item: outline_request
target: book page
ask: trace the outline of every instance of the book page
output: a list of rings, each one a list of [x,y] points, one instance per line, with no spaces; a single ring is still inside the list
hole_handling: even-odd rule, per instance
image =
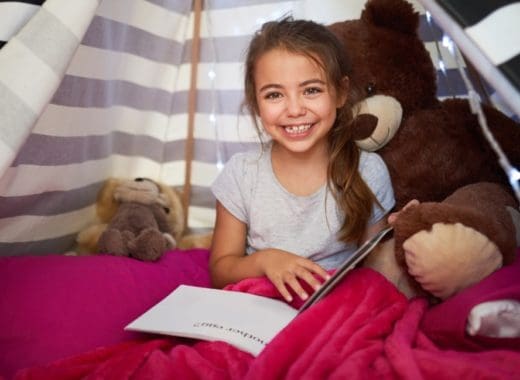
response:
[[[224,341],[255,356],[261,352],[267,343],[297,315],[297,310],[280,300],[240,292],[181,285],[163,300],[125,327],[125,330],[130,330],[193,338],[212,341],[219,340]]]

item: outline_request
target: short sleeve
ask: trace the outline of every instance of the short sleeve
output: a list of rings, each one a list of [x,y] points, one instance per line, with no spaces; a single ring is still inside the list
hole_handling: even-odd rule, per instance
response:
[[[374,194],[382,207],[381,209],[378,205],[373,205],[373,211],[368,223],[371,225],[382,219],[395,205],[395,199],[392,185],[389,173],[385,163],[379,155],[375,153],[362,151],[360,163],[360,171],[363,178]]]
[[[246,199],[249,186],[245,180],[248,176],[246,170],[246,156],[242,153],[237,153],[230,158],[211,186],[211,191],[218,201],[234,216],[242,222],[247,223],[248,218],[247,214]]]

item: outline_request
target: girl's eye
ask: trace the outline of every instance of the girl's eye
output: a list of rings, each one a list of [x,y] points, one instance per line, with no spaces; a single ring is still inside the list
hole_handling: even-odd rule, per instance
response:
[[[277,92],[271,92],[266,94],[265,94],[264,98],[268,100],[273,100],[277,99],[281,97],[281,93]]]
[[[315,87],[305,88],[304,93],[307,95],[311,95],[318,94],[323,92],[321,88],[317,87]]]

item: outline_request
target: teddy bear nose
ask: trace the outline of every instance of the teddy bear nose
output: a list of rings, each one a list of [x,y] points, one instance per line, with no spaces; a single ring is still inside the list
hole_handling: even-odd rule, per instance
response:
[[[139,182],[145,181],[144,180],[144,178],[140,177],[138,177],[134,179],[134,181]]]

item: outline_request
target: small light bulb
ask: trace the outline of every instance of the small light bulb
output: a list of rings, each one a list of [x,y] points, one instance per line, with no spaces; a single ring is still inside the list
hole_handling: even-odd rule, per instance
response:
[[[448,49],[453,56],[454,50],[454,44],[451,38],[448,36],[444,34],[442,38],[442,45]]]
[[[446,70],[445,65],[442,59],[440,59],[439,62],[439,67],[444,74],[446,74]]]

